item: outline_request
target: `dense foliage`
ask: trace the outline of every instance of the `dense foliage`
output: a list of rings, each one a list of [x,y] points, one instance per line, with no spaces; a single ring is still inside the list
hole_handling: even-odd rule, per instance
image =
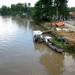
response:
[[[58,10],[58,16],[63,15],[63,16],[67,16],[69,11],[68,6],[67,8],[67,4],[68,0],[39,0],[35,5],[33,12],[32,18],[33,16],[34,21],[42,21],[40,22],[45,21],[50,21],[52,18],[54,14],[56,17],[57,13]]]
[[[16,14],[22,15],[24,13],[30,13],[30,8],[31,4],[30,3],[26,4],[28,3],[22,4],[23,3],[20,3],[16,4],[11,4],[11,7],[6,7],[8,6],[3,5],[1,9],[0,7],[0,13],[3,15],[18,15]]]
[[[72,7],[70,8],[69,9],[70,12],[75,12],[75,7]]]
[[[22,4],[24,3],[12,4],[11,3],[11,7],[8,7],[4,5],[0,8],[0,13],[3,15],[18,15],[16,14],[22,15],[24,13],[29,13],[30,15],[34,21],[34,22],[38,22],[51,21],[54,19],[53,16],[57,17],[58,14],[58,17],[61,16],[65,17],[68,16],[69,11],[75,11],[75,8],[68,8],[67,5],[68,0],[38,0],[33,8],[32,6],[31,8],[31,4],[29,2],[28,4],[26,3]]]
[[[49,15],[51,14],[51,10],[50,9],[52,4],[52,0],[39,0],[35,5],[32,17],[34,21],[41,21],[41,22],[46,19],[47,20],[49,20]],[[48,4],[48,2],[49,2],[49,3]]]

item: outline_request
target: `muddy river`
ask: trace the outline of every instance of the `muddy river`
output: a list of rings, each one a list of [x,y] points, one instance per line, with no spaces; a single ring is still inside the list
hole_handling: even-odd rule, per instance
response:
[[[42,28],[36,25],[35,25],[32,23],[27,19],[22,18],[10,17],[0,16],[0,75],[75,75],[75,55],[70,54],[65,52],[64,54],[60,54],[56,52],[55,52],[43,43],[39,44],[33,42],[33,38],[32,33],[33,35],[33,30],[37,30],[38,29],[43,30]]]

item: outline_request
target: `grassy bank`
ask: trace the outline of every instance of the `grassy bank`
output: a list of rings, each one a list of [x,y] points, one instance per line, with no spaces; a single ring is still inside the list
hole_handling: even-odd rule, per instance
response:
[[[72,49],[72,47],[64,45],[64,42],[61,42],[55,39],[53,39],[52,42],[61,48],[65,50],[64,51],[71,53],[74,53],[75,55],[75,50]]]
[[[52,31],[50,34],[54,37],[57,38],[54,36],[58,35],[59,36],[63,36],[67,38],[71,39],[75,39],[74,38],[75,33],[72,31],[57,31],[57,33],[54,33],[54,29],[53,31],[52,29],[54,28],[54,24],[51,30],[52,30]],[[63,42],[58,41],[57,39],[53,39],[52,42],[61,48],[65,50],[64,51],[71,53],[75,53],[75,48],[74,48],[70,45],[65,45],[65,43]],[[51,26],[50,22],[48,23],[44,23],[39,25],[41,26],[46,30],[50,30],[50,24]],[[73,38],[71,38],[71,37],[72,37]],[[73,42],[74,42],[74,41],[73,40]]]

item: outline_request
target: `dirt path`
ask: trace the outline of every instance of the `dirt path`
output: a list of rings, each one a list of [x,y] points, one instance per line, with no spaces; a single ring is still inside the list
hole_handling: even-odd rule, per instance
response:
[[[75,31],[74,21],[65,21],[65,27],[71,30]]]

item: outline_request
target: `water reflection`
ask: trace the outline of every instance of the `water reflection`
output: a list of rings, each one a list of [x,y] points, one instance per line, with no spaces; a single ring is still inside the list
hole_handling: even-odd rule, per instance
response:
[[[17,25],[21,28],[22,27],[26,29],[26,28],[31,28],[31,25],[29,25],[30,21],[29,19],[22,18],[18,18],[12,17],[13,22],[16,22],[14,23],[19,24]],[[28,26],[29,26],[30,27],[28,27]]]
[[[17,29],[16,25],[15,28],[12,23],[11,17],[1,17],[0,15],[0,41],[1,39],[0,43],[5,43],[9,42],[13,40],[13,36],[14,36],[17,30]],[[3,18],[5,19],[2,19]]]
[[[39,44],[35,43],[35,49],[36,51],[40,51],[42,54],[39,59],[40,64],[41,64],[46,68],[44,69],[47,73],[47,75],[58,75],[62,74],[64,70],[63,67],[64,67],[63,62],[64,58],[63,55],[55,52],[44,44],[45,43]]]
[[[47,50],[47,48],[44,43],[39,43],[41,44],[35,43],[34,42],[35,50],[35,51],[39,51],[42,52],[46,50]]]
[[[73,54],[74,55],[67,53],[65,53],[64,58],[64,63],[63,61],[64,66],[63,70],[64,68],[64,71],[62,75],[75,75],[75,55]]]
[[[52,55],[54,54],[51,55],[48,53],[44,54],[40,57],[40,62],[43,66],[44,64],[45,69],[46,67],[45,71],[48,72],[48,75],[58,75],[62,74],[64,70],[63,71],[64,64],[63,66],[63,61],[64,57],[61,55],[60,54],[57,58],[57,55]]]

